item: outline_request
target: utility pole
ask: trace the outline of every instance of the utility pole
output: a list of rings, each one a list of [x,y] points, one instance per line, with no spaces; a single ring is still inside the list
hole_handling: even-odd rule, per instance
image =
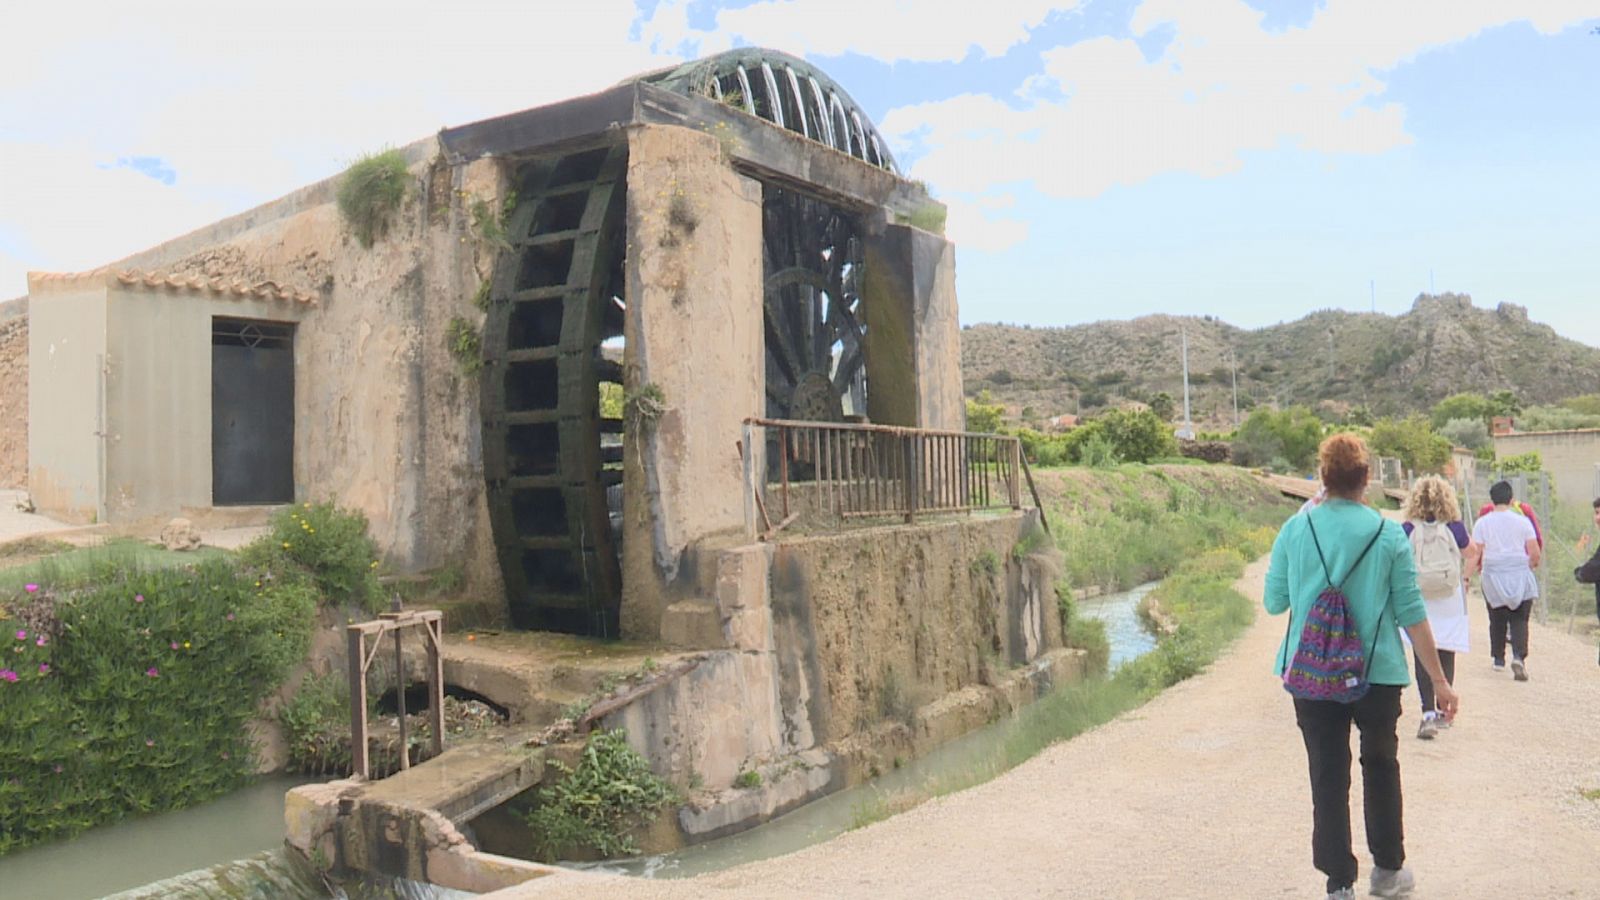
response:
[[[1236,353],[1234,348],[1230,347],[1230,366],[1232,378],[1233,418],[1236,431],[1240,426],[1239,418],[1237,382],[1237,368]]]
[[[1182,345],[1183,388],[1184,406],[1184,427],[1182,436],[1189,439],[1193,438],[1194,433],[1191,420],[1189,377],[1187,351],[1186,327],[1181,329]]]
[[[1334,333],[1331,326],[1328,331],[1329,355],[1329,372],[1328,379],[1330,383],[1334,380],[1335,376],[1334,343]]]

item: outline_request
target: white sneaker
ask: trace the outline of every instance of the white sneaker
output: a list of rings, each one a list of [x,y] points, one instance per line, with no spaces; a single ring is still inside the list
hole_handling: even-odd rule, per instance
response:
[[[1374,867],[1369,888],[1371,894],[1378,897],[1389,898],[1402,896],[1411,892],[1415,885],[1414,875],[1409,868],[1403,867],[1397,870],[1390,870],[1379,867]]]

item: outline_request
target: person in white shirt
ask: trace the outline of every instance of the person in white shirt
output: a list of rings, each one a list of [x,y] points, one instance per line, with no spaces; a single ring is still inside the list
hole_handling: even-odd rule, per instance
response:
[[[1505,671],[1505,647],[1509,630],[1512,653],[1511,669],[1517,681],[1527,681],[1528,623],[1533,603],[1540,591],[1534,570],[1540,563],[1541,553],[1537,535],[1527,517],[1511,507],[1513,489],[1505,480],[1491,486],[1490,498],[1494,505],[1493,511],[1477,520],[1472,528],[1472,541],[1481,561],[1482,574],[1481,583],[1490,618],[1489,641],[1494,670]]]

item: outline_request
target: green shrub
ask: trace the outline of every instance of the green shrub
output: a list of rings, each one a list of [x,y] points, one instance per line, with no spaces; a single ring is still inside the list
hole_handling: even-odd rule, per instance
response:
[[[457,364],[462,374],[469,377],[477,375],[483,367],[481,340],[478,330],[464,319],[460,317],[453,317],[448,324],[446,332],[447,349]]]
[[[397,150],[392,149],[360,158],[347,169],[338,187],[336,199],[339,211],[362,245],[368,247],[387,232],[390,215],[404,199],[410,180],[409,172],[403,155]]]
[[[576,852],[593,852],[605,859],[639,852],[629,833],[633,827],[653,819],[659,811],[680,800],[674,788],[651,771],[646,760],[628,746],[624,731],[595,731],[589,739],[576,770],[554,760],[550,764],[564,775],[554,784],[538,789],[536,806],[525,815],[536,839],[535,853],[539,859],[552,862]]]
[[[752,789],[761,786],[763,779],[760,773],[754,770],[747,770],[740,773],[734,780],[733,785],[738,788],[745,789]]]
[[[339,508],[330,502],[306,503],[279,511],[271,521],[271,533],[243,549],[243,559],[248,563],[276,570],[285,568],[284,560],[308,572],[324,602],[334,605],[354,604],[374,613],[385,607],[377,578],[376,547],[367,534],[367,520],[361,512]]]
[[[337,740],[337,736],[348,734],[350,690],[347,679],[332,675],[311,675],[306,678],[292,697],[280,708],[279,717],[288,751],[288,768],[293,771],[321,774],[331,761],[342,772],[350,763],[348,745]]]
[[[307,579],[211,558],[189,566],[153,570],[107,562],[66,583],[38,583],[6,596],[0,616],[0,667],[0,837],[0,854],[40,841],[62,838],[127,815],[179,808],[221,795],[245,783],[253,772],[247,723],[308,648],[316,607],[315,591]]]

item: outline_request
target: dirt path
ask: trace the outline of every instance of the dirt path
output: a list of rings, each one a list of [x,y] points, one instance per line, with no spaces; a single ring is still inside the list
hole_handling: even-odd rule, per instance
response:
[[[1323,880],[1310,864],[1310,803],[1304,759],[1289,700],[1268,670],[1284,620],[1260,614],[1245,636],[1210,670],[1112,723],[1049,750],[994,781],[794,854],[684,881],[607,881],[553,879],[524,886],[517,896],[677,898],[730,897],[1126,897],[1321,897]],[[1408,688],[1400,727],[1409,861],[1418,874],[1417,898],[1600,897],[1600,802],[1582,798],[1579,790],[1600,788],[1600,673],[1592,643],[1534,625],[1528,684],[1490,671],[1483,604],[1474,598],[1474,653],[1460,659],[1456,678],[1464,709],[1455,727],[1433,742],[1416,741],[1416,693]],[[1354,776],[1353,816],[1363,881],[1371,858],[1364,852],[1358,771]],[[1240,581],[1240,589],[1259,599],[1265,565],[1258,561]]]

